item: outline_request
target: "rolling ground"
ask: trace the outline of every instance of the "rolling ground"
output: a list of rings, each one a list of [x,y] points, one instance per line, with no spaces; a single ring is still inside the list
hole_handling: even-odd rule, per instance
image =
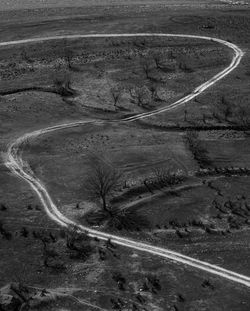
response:
[[[114,126],[103,129],[81,128],[64,132],[63,141],[56,135],[50,135],[24,146],[24,153],[31,164],[31,168],[44,181],[66,215],[79,219],[86,205],[84,192],[81,187],[84,183],[84,172],[86,168],[84,161],[84,153],[87,145],[90,150],[101,144],[100,151],[105,150],[112,161],[127,172],[129,176],[129,187],[136,187],[140,181],[135,181],[138,176],[142,179],[149,174],[154,167],[170,165],[174,169],[180,169],[186,172],[194,172],[200,167],[186,143],[184,132],[168,132],[164,127],[175,125],[194,127],[199,125],[218,126],[218,120],[206,117],[204,122],[199,102],[188,107],[187,120],[184,120],[184,111],[179,108],[176,112],[166,113],[162,121],[160,116],[152,122],[118,128]],[[137,238],[150,239],[162,246],[169,240],[168,245],[178,250],[206,261],[212,262],[244,274],[248,274],[247,258],[249,257],[247,242],[249,237],[247,229],[246,215],[241,216],[233,214],[235,221],[239,222],[238,227],[230,228],[231,232],[224,235],[218,233],[218,229],[223,231],[228,229],[228,224],[223,220],[211,220],[219,213],[213,205],[213,200],[217,197],[224,202],[229,198],[247,204],[248,177],[239,177],[219,179],[212,183],[198,188],[199,193],[206,194],[207,201],[202,199],[206,196],[197,195],[197,188],[191,189],[176,196],[163,194],[154,200],[150,200],[151,194],[144,193],[133,196],[129,195],[128,198],[131,202],[145,198],[146,201],[134,206],[151,220],[150,232],[131,233],[123,232]],[[107,87],[103,83],[104,79],[101,75],[103,70],[101,62],[97,62],[97,69],[89,65],[83,65],[83,73],[72,72],[73,89],[84,89],[84,96],[78,94],[73,100],[63,99],[55,93],[47,92],[23,92],[5,96],[1,98],[4,120],[1,124],[3,153],[7,143],[12,139],[29,130],[43,127],[64,121],[78,120],[80,115],[88,120],[94,116],[100,118],[105,117],[111,118],[136,112],[141,112],[141,108],[134,105],[126,106],[126,95],[121,103],[121,108],[116,112],[109,98],[99,103],[87,82],[96,80],[95,89],[102,89],[101,98],[105,98],[108,93]],[[25,184],[11,176],[2,165],[2,201],[7,207],[7,211],[1,212],[4,224],[12,232],[19,232],[23,227],[32,228],[37,226],[55,228],[54,223],[49,223],[34,195]],[[14,249],[18,263],[14,264],[19,281],[34,284],[34,275],[41,274],[41,279],[36,284],[40,283],[47,287],[58,287],[60,276],[53,285],[49,279],[45,268],[39,268],[39,263],[32,259],[41,257],[41,247],[30,237],[16,237],[9,241],[4,241],[3,251],[7,260],[3,260],[3,264],[6,268],[2,279],[4,284],[10,280],[8,266],[12,266],[9,257],[9,252]],[[236,132],[227,129],[221,132],[206,131],[207,137],[202,131],[199,135],[205,142],[210,162],[209,167],[242,166],[247,167],[248,151],[246,147],[248,139],[246,131]],[[15,67],[16,77],[4,76],[2,92],[11,91],[21,87],[34,86],[35,82],[39,86],[51,85],[53,73],[46,68],[43,61],[38,61],[40,57],[39,52],[32,68],[24,54],[20,57],[24,58],[23,71]],[[225,92],[231,101],[232,85],[240,85],[244,95],[242,102],[245,103],[248,93],[244,87],[248,84],[247,64],[247,53],[242,63],[237,70],[218,86],[201,96],[203,110],[207,111],[213,98],[209,96],[210,92],[214,95],[217,91],[217,87]],[[186,91],[193,85],[190,76],[195,78],[194,82],[202,81],[201,69],[195,69],[195,74],[186,72],[182,74],[181,83],[177,75],[172,81],[172,87],[178,89],[178,84],[188,82]],[[213,225],[209,233],[206,226],[188,225],[187,229],[192,231],[193,237],[181,237],[175,233],[183,230],[177,223],[194,221],[205,220],[205,224]],[[222,296],[223,303],[216,298],[214,305],[210,296],[204,299],[202,307],[224,309],[222,305],[225,301],[225,311],[232,302],[225,297],[232,291],[229,287]],[[110,69],[105,67],[109,80],[118,82],[120,75],[114,73],[123,70],[129,72],[130,68],[124,63],[125,69],[120,68],[119,56],[115,56],[115,64],[111,64]],[[25,280],[21,269],[27,258],[20,250],[24,243],[33,250],[30,260],[32,269]],[[171,298],[162,293],[163,301],[152,308],[159,310],[168,304],[168,308],[174,307],[174,298],[177,294],[172,291]],[[233,306],[231,310],[244,310],[248,305],[244,298],[235,299],[241,304]],[[189,297],[190,302],[185,302],[185,308],[192,310],[198,306],[196,297]],[[203,22],[196,24],[197,29],[194,33],[206,31],[216,33],[223,28],[216,25],[215,30],[200,30]],[[221,56],[216,54],[222,65],[231,57],[222,51]],[[244,51],[247,51],[247,43],[243,36],[234,42],[244,46]],[[202,59],[208,68],[206,74],[213,73],[213,63],[207,63],[207,58]],[[141,72],[140,62],[136,61],[132,66],[139,71],[138,79],[145,75]],[[216,140],[222,137],[217,134],[224,136],[220,150],[218,150]],[[233,153],[238,154],[237,150],[241,148],[241,160],[235,157]],[[109,309],[113,306],[107,305],[101,300],[98,304]],[[117,50],[123,50],[126,43],[119,43]],[[29,48],[26,54],[34,59],[34,55]],[[72,166],[68,168],[67,163],[69,156],[72,160]],[[75,205],[80,202],[80,211],[75,212]],[[52,57],[46,64],[54,66]],[[227,127],[227,122],[222,120],[219,124]],[[232,216],[230,211],[224,211],[228,218]],[[13,59],[22,53],[16,50]],[[200,46],[197,51],[209,48]],[[83,107],[82,102],[86,103],[91,107]],[[73,65],[81,69],[80,65],[74,62]],[[73,281],[66,281],[64,273],[63,280],[69,284]],[[121,201],[127,204],[127,196]],[[203,19],[208,12],[202,11]],[[216,23],[223,24],[221,17]],[[152,213],[152,202],[156,211]],[[157,214],[161,214],[161,220],[157,219]],[[69,263],[76,268],[76,262]],[[20,194],[16,193],[16,188],[20,189]],[[235,19],[231,26],[236,27]],[[148,83],[144,77],[143,85]],[[169,93],[175,99],[173,91]],[[215,229],[215,236],[210,234]],[[239,289],[244,297],[244,290]],[[188,219],[185,212],[188,208]],[[35,75],[39,79],[34,81]],[[139,150],[134,146],[141,146]],[[194,182],[187,180],[187,184]],[[191,46],[191,52],[195,47]],[[208,116],[214,112],[208,112]],[[162,274],[158,270],[157,275]],[[243,21],[239,18],[238,23]],[[63,67],[62,73],[66,72]],[[224,152],[225,148],[230,151]],[[236,289],[233,294],[237,295]],[[228,14],[221,12],[224,16]],[[94,106],[95,110],[90,110]],[[216,242],[218,247],[214,247]],[[191,282],[187,280],[185,284]]]

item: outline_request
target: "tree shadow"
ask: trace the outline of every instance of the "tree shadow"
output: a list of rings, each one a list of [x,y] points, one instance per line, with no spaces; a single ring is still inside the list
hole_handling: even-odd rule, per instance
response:
[[[119,230],[119,231],[123,230],[132,232],[137,231],[145,230],[150,228],[150,223],[148,219],[144,216],[140,215],[139,211],[134,209],[130,209],[122,210],[118,208],[114,208],[108,212],[103,210],[93,211],[85,215],[85,219],[89,225],[94,226],[103,226],[107,229],[113,231]]]

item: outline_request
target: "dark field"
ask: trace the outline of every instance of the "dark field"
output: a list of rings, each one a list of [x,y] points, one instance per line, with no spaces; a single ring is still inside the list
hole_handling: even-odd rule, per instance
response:
[[[0,193],[0,287],[12,283],[12,289],[0,289],[0,310],[21,310],[20,298],[4,305],[15,285],[26,297],[22,302],[24,310],[65,310],[188,311],[246,311],[250,309],[249,287],[197,269],[152,255],[88,237],[72,228],[62,228],[47,215],[36,194],[27,183],[10,172],[5,165],[8,145],[23,134],[58,124],[75,121],[106,120],[98,124],[88,124],[49,133],[25,141],[18,152],[22,157],[25,169],[39,178],[62,214],[79,224],[169,249],[219,266],[250,277],[249,258],[250,190],[250,87],[249,42],[250,24],[250,6],[243,3],[237,5],[223,1],[179,1],[59,1],[4,1],[0,2],[0,42],[13,40],[70,34],[153,33],[190,34],[220,38],[236,44],[246,53],[239,66],[225,78],[185,105],[175,109],[137,121],[124,123],[122,119],[140,113],[149,113],[156,109],[167,106],[184,96],[228,66],[233,56],[231,50],[215,42],[196,39],[143,37],[133,38],[96,38],[64,40],[0,47]],[[89,182],[95,168],[92,158],[120,174],[114,190],[107,195],[107,212],[100,197],[90,194]]]

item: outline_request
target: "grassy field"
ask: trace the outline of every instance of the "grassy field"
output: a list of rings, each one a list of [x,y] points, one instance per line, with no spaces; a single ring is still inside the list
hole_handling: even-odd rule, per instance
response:
[[[2,157],[0,161],[0,286],[13,282],[19,282],[36,290],[40,296],[43,288],[47,289],[47,304],[35,297],[38,307],[33,306],[31,310],[93,310],[99,307],[108,310],[157,310],[161,311],[196,310],[249,310],[249,296],[247,288],[193,269],[138,252],[96,241],[81,241],[49,219],[35,194],[26,183],[12,175],[4,165],[8,144],[22,134],[52,125],[77,120],[106,119],[102,125],[86,125],[45,135],[22,145],[22,155],[32,170],[43,182],[59,208],[67,217],[96,228],[168,248],[249,276],[249,254],[250,178],[248,173],[235,176],[227,171],[228,167],[249,169],[249,45],[250,18],[248,6],[226,4],[221,1],[126,1],[126,5],[118,1],[79,1],[60,3],[60,8],[55,1],[36,3],[37,10],[32,10],[34,2],[4,1],[0,4],[5,9],[29,9],[0,12],[1,40],[6,40],[62,34],[158,32],[208,35],[232,41],[244,50],[245,55],[239,67],[226,78],[184,107],[140,121],[128,124],[108,122],[137,113],[149,111],[172,103],[220,71],[230,63],[232,55],[229,50],[214,43],[199,40],[142,38],[67,40],[0,49],[0,149]],[[90,198],[86,186],[92,169],[88,158],[93,154],[106,160],[123,173],[122,182],[109,199],[110,206],[116,210],[123,210],[126,218],[134,221],[135,226],[128,229],[104,218],[99,223],[90,223],[88,216],[101,210],[99,199]],[[177,174],[172,185],[155,183],[156,172],[162,171]],[[68,295],[62,296],[62,287]],[[201,169],[207,173],[198,174]]]
[[[59,3],[55,0],[50,0],[41,1],[37,2],[36,0],[29,0],[24,4],[19,0],[3,0],[0,7],[1,11],[6,10],[34,9],[43,8],[45,9],[50,8],[77,8],[86,7],[103,6],[107,6],[124,5],[123,1],[117,0],[118,1],[106,0],[105,1],[95,0],[63,0]],[[125,5],[152,5],[152,4],[156,5],[183,6],[183,5],[190,6],[195,5],[193,6],[203,5],[207,4],[207,1],[188,0],[184,2],[183,0],[176,0],[178,1],[170,0],[166,1],[160,0],[153,1],[151,0],[127,0]],[[215,1],[213,4],[217,4],[219,2]]]
[[[147,224],[146,229],[140,228],[139,233],[136,226],[128,231],[111,228],[121,235],[128,235],[155,244],[163,245],[182,252],[186,250],[189,255],[194,254],[195,245],[200,242],[204,248],[213,252],[215,241],[224,244],[224,248],[214,250],[216,254],[206,258],[213,263],[218,263],[219,257],[223,262],[223,266],[232,268],[234,262],[235,268],[238,272],[248,271],[248,266],[238,259],[239,252],[229,257],[225,247],[231,249],[233,239],[236,247],[247,256],[249,250],[246,246],[249,226],[249,198],[248,194],[249,182],[249,177],[217,177],[203,178],[191,177],[199,167],[187,147],[183,135],[173,132],[163,132],[136,128],[136,133],[134,126],[113,126],[108,125],[100,127],[85,126],[81,128],[43,137],[35,142],[25,146],[24,153],[24,158],[29,163],[32,170],[47,186],[54,199],[62,212],[70,218],[82,223],[86,223],[86,216],[91,210],[101,209],[98,200],[92,202],[86,190],[88,177],[91,172],[89,165],[89,154],[98,154],[104,157],[124,173],[123,182],[115,195],[113,204],[115,208],[125,208],[146,220]],[[180,170],[188,178],[181,186],[177,185],[170,188],[154,189],[150,192],[144,185],[144,181],[151,178],[157,168],[162,169]],[[229,200],[234,205],[233,209],[228,207]],[[203,258],[203,250],[196,255]],[[111,229],[104,225],[103,230]]]

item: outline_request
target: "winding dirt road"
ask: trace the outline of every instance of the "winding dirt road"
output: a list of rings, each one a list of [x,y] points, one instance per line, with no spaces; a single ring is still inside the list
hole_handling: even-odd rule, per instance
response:
[[[23,135],[9,145],[5,164],[13,173],[29,183],[37,194],[43,205],[45,210],[49,217],[63,227],[69,227],[73,226],[86,233],[91,237],[96,237],[102,240],[106,240],[111,239],[113,243],[155,255],[199,269],[240,284],[250,287],[250,277],[242,275],[209,263],[195,259],[173,251],[119,236],[102,232],[77,224],[63,215],[52,200],[45,186],[24,163],[19,153],[19,149],[21,145],[31,138],[35,138],[46,133],[58,131],[63,129],[76,127],[87,123],[96,124],[102,124],[109,121],[89,120],[91,121],[80,121],[69,123],[65,123],[42,129]],[[196,88],[193,92],[172,104],[168,106],[149,112],[138,114],[134,116],[126,118],[122,120],[114,120],[108,122],[130,122],[168,111],[187,103],[226,76],[238,66],[244,54],[242,50],[232,43],[219,39],[210,37],[191,35],[178,34],[140,33],[134,34],[102,34],[80,35],[56,36],[44,38],[36,38],[5,42],[0,43],[0,46],[7,46],[63,39],[67,39],[115,37],[173,37],[199,39],[211,41],[225,45],[233,51],[233,57],[229,66],[206,82]]]

